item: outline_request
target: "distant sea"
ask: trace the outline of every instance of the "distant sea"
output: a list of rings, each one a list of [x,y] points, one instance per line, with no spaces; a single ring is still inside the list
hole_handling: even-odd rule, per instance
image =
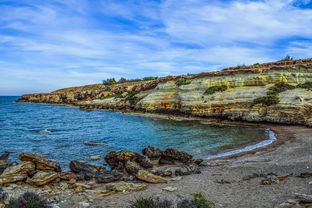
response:
[[[235,153],[240,151],[247,150],[270,143],[275,139],[273,133],[268,130],[263,128],[245,127],[222,127],[203,124],[198,121],[178,121],[127,115],[121,113],[101,110],[95,110],[90,112],[63,105],[37,104],[17,103],[13,102],[20,97],[0,96],[0,154],[6,150],[14,151],[11,156],[11,161],[18,160],[18,155],[22,152],[31,152],[40,154],[46,157],[60,162],[64,169],[68,169],[68,165],[71,160],[84,160],[88,157],[93,156],[105,156],[109,150],[121,151],[125,149],[135,151],[140,153],[142,149],[150,145],[161,149],[170,148],[175,148],[179,150],[185,151],[199,158],[206,158]],[[100,146],[88,146],[83,143],[87,141],[104,144]]]

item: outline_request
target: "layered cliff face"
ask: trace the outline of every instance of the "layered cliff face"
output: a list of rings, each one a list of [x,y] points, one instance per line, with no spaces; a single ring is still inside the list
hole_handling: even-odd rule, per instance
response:
[[[199,75],[164,78],[154,81],[138,83],[129,83],[113,86],[108,90],[104,85],[94,85],[88,88],[70,88],[50,93],[23,95],[22,100],[27,102],[54,103],[68,103],[83,106],[87,108],[94,108],[120,110],[128,109],[151,112],[174,113],[178,113],[196,116],[218,118],[232,120],[240,120],[252,122],[268,122],[279,123],[300,124],[312,126],[312,89],[307,85],[309,87],[298,87],[303,84],[312,82],[312,59],[289,62],[278,62],[252,66],[226,69],[218,72],[197,74]],[[290,87],[284,90],[272,93],[272,87],[280,83]],[[274,102],[269,104],[261,102],[255,102],[255,99],[263,97],[273,99]]]

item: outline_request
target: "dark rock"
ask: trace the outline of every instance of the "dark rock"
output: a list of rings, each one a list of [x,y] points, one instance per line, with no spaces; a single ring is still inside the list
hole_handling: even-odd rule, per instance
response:
[[[175,175],[177,176],[181,176],[195,174],[199,174],[201,173],[200,168],[196,165],[194,164],[190,164],[192,165],[186,165],[179,168],[175,171]]]
[[[148,146],[148,147],[143,149],[142,151],[143,155],[147,156],[148,158],[153,160],[155,159],[159,159],[162,155],[162,151],[159,149],[154,147]]]
[[[6,169],[8,165],[8,161],[9,155],[10,153],[8,152],[6,152],[0,156],[0,175],[2,174],[5,169]]]
[[[192,160],[192,155],[189,154],[185,152],[176,150],[176,149],[169,148],[162,152],[161,161],[168,161],[173,163],[177,162],[186,163],[190,162],[191,158]]]
[[[312,172],[303,172],[305,173],[301,173],[298,177],[303,178],[307,178],[312,177]]]
[[[138,163],[130,161],[127,161],[125,165],[125,167],[126,171],[130,174],[135,174],[133,175],[137,174],[137,172],[141,169],[143,168],[138,164]]]
[[[70,162],[70,170],[75,173],[83,173],[81,172],[96,174],[96,173],[100,173],[105,171],[105,167],[102,167],[86,163],[82,161],[74,160]]]
[[[123,176],[123,174],[117,171],[107,171],[103,173],[96,176],[95,179],[98,183],[107,183],[114,182],[120,180]]]
[[[133,161],[139,157],[139,154],[136,153],[131,151],[123,150],[124,151],[117,152],[113,151],[108,154],[105,156],[105,160],[110,167],[114,170],[115,169],[120,170],[124,168],[127,161]]]
[[[152,168],[153,166],[153,165],[147,156],[145,156],[139,155],[135,161],[139,164],[144,168]]]
[[[1,187],[0,189],[0,203],[4,203],[8,198],[8,194],[6,192],[5,193]]]

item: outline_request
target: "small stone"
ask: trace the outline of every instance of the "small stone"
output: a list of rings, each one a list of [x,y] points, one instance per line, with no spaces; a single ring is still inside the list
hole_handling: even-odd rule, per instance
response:
[[[70,184],[75,184],[77,181],[75,179],[71,179],[67,182]]]
[[[92,205],[90,203],[86,202],[81,202],[78,204],[84,207],[90,207]]]
[[[168,192],[173,192],[177,190],[177,189],[178,188],[169,186],[164,188],[161,190],[170,191]]]
[[[101,160],[101,157],[99,156],[90,156],[92,157],[88,157],[87,160],[94,160],[92,161],[97,160]]]
[[[170,180],[176,182],[182,180],[182,176],[178,176],[178,177],[171,178]]]
[[[279,180],[280,181],[276,176],[269,176],[267,177],[261,181],[262,186],[263,185],[266,185],[279,184]]]
[[[310,185],[312,185],[312,181],[311,181],[307,183]]]
[[[116,183],[114,184],[110,184],[106,186],[106,188],[112,191],[120,192],[131,191],[139,191],[144,190],[148,187],[147,186],[146,184],[141,184],[129,183],[121,181],[121,182]]]

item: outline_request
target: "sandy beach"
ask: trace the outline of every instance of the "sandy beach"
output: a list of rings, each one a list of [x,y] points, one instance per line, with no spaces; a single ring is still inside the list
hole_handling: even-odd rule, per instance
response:
[[[149,185],[148,189],[144,191],[120,194],[94,199],[92,207],[127,207],[130,201],[140,197],[149,197],[151,196],[163,198],[170,200],[179,200],[179,195],[191,198],[193,192],[203,192],[206,198],[214,202],[217,208],[221,207],[242,208],[262,208],[266,207],[270,208],[277,204],[280,204],[290,199],[295,199],[295,193],[308,194],[312,194],[312,185],[308,185],[312,178],[302,178],[298,177],[301,173],[312,172],[312,129],[300,126],[271,126],[271,129],[276,133],[278,140],[273,144],[259,149],[225,158],[221,158],[207,161],[207,167],[202,167],[202,174],[186,176],[179,182],[171,182],[167,184],[161,184]],[[264,177],[252,177],[255,173],[259,175],[274,174],[278,176],[288,176],[278,184],[266,185],[260,185]],[[176,187],[177,190],[173,192],[168,192],[161,189],[168,186]],[[69,203],[64,207],[71,207]],[[74,195],[72,202],[76,201]]]

